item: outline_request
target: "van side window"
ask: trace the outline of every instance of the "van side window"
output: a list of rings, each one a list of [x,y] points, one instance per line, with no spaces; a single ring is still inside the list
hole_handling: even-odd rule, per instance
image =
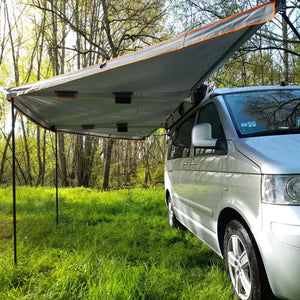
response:
[[[212,130],[212,138],[219,139],[225,139],[225,136],[220,118],[216,107],[214,103],[210,102],[210,103],[204,106],[199,112],[197,123],[198,124],[203,123],[207,123],[211,124]],[[195,151],[195,155],[208,154],[223,154],[218,150],[210,149],[196,148]]]
[[[195,114],[194,114],[189,118],[181,125],[177,128],[175,130],[171,136],[171,144],[169,156],[169,159],[172,159],[188,157],[190,156],[191,142],[191,132],[193,127],[195,123]]]

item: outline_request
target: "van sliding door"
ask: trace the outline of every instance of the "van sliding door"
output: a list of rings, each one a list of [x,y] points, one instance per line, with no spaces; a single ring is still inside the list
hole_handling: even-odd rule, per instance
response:
[[[227,158],[223,150],[197,148],[193,150],[193,155],[186,160],[186,170],[182,172],[181,181],[180,197],[182,204],[182,212],[187,215],[185,223],[189,229],[214,248],[216,240],[216,222],[214,218],[220,202],[225,180],[225,169]],[[219,117],[217,109],[214,103],[210,102],[202,108],[199,112],[197,123],[207,123],[211,124],[212,130],[212,138],[225,140],[223,128]]]

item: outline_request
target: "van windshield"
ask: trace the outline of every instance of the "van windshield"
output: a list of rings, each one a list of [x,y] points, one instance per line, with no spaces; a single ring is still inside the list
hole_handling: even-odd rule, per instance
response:
[[[225,101],[230,113],[237,131],[240,137],[285,134],[300,133],[300,90],[271,90],[267,91],[260,91],[248,92],[229,94],[224,96]]]

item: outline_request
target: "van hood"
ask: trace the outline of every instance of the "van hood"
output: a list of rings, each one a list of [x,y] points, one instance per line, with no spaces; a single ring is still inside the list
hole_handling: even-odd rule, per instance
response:
[[[300,134],[291,134],[287,135],[266,136],[246,138],[241,138],[235,141],[235,145],[238,151],[247,157],[259,166],[262,174],[300,174]]]

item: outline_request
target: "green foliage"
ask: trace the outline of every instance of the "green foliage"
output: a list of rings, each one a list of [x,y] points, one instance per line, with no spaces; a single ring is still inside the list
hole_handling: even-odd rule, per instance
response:
[[[60,224],[55,226],[55,189],[29,188],[17,188],[18,202],[17,206],[18,214],[18,267],[13,266],[12,229],[10,224],[11,206],[11,189],[0,189],[0,220],[1,225],[0,242],[0,299],[156,299],[233,299],[221,259],[206,246],[190,233],[168,228],[167,211],[164,202],[164,191],[160,189],[139,189],[104,192],[85,188],[64,189],[60,190]]]
[[[281,79],[281,75],[280,70],[273,60],[271,55],[266,53],[266,52],[259,55],[251,53],[246,53],[240,50],[232,59],[225,63],[223,67],[219,70],[216,73],[213,77],[212,81],[217,88],[229,87],[229,88],[249,86],[254,86],[275,85],[280,83]]]

